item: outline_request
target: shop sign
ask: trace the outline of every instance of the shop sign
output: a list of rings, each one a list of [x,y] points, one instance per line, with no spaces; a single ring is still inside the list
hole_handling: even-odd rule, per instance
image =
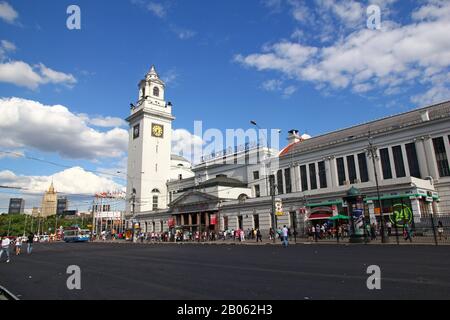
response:
[[[276,199],[275,202],[275,212],[277,216],[282,216],[284,215],[283,210],[282,200],[280,199]]]
[[[405,204],[395,204],[393,207],[393,213],[389,218],[391,222],[394,226],[396,225],[399,227],[403,227],[405,223],[411,224],[410,223],[412,222],[413,214],[411,208]]]

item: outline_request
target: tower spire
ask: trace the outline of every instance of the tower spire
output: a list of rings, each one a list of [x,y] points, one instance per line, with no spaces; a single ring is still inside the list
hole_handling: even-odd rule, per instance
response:
[[[152,64],[150,69],[148,73],[147,74],[147,78],[154,79],[159,79],[159,76],[154,65]]]

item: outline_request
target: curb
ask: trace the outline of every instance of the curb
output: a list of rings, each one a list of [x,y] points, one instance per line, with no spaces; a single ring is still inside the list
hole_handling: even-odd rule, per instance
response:
[[[0,295],[1,295],[5,296],[7,300],[21,300],[15,296],[15,295],[10,292],[5,288],[1,286],[0,287]]]

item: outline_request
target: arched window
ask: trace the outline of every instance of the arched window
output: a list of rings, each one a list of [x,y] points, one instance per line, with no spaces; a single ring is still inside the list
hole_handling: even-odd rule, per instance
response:
[[[156,188],[152,190],[152,193],[160,193],[159,189]]]
[[[157,97],[159,97],[159,88],[158,87],[154,87],[153,90],[153,95]]]
[[[239,203],[244,203],[246,199],[247,201],[248,197],[246,194],[242,194],[240,195],[239,195],[238,199]]]

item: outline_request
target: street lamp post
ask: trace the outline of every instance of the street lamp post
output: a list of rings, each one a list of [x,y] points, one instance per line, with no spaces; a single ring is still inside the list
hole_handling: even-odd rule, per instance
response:
[[[119,171],[116,172],[119,174],[125,174],[128,180],[129,178],[129,181],[130,179],[132,192],[130,200],[131,204],[132,222],[132,242],[134,242],[135,238],[134,232],[135,234],[135,229],[134,225],[135,225],[134,221],[135,215],[136,195],[136,190],[134,187],[133,179],[136,177],[132,176],[131,176],[126,173]],[[144,172],[141,172],[141,174],[144,174]]]
[[[267,172],[270,167],[267,163],[265,166],[266,194],[268,195],[270,191],[271,201],[271,216],[273,232],[274,232],[273,241],[275,244],[275,235],[277,227],[276,225],[277,223],[275,212],[275,190],[277,187],[275,183],[275,177],[274,175],[273,183],[270,183],[270,178]],[[264,145],[268,145],[267,137],[265,133],[257,123],[256,121],[252,120],[251,119],[250,123],[258,128],[260,132],[264,134],[265,141]],[[268,148],[269,152],[269,157],[273,156],[272,155],[270,149],[271,148]]]
[[[376,161],[374,160],[378,159],[377,151],[377,147],[373,145],[372,137],[371,136],[370,131],[369,134],[369,138],[368,136],[369,145],[367,149],[369,155],[372,159],[372,164],[373,164],[375,180],[378,200],[380,212],[380,229],[382,241],[382,243],[386,243],[388,242],[388,238],[386,237],[384,225],[385,225],[383,210],[380,193],[379,186],[378,175],[376,165]]]

